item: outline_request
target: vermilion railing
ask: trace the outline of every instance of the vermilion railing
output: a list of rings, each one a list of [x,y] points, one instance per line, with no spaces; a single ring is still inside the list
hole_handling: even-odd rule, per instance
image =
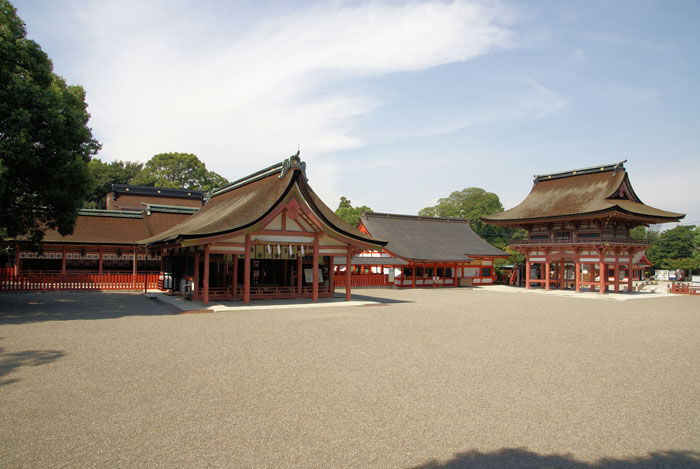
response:
[[[681,294],[700,295],[700,287],[689,285],[687,284],[673,283],[671,287],[671,292],[675,294]]]
[[[24,273],[19,276],[0,274],[0,291],[58,291],[81,290],[141,290],[147,287],[153,290],[157,289],[159,273],[139,273],[135,275],[131,273],[105,273],[101,274],[85,273],[69,273],[65,274],[55,273]]]
[[[351,287],[387,286],[389,285],[387,274],[352,274],[351,279]],[[341,273],[339,274],[334,274],[334,284],[336,288],[346,286],[346,273]]]

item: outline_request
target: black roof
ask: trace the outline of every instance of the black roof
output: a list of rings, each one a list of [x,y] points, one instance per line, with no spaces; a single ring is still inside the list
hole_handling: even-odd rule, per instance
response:
[[[115,199],[121,194],[131,194],[153,196],[174,197],[192,199],[202,199],[203,195],[203,192],[199,190],[195,190],[174,188],[168,188],[145,186],[141,186],[112,183],[112,192]]]
[[[467,220],[459,219],[426,217],[380,213],[364,213],[361,218],[361,222],[371,235],[389,241],[386,246],[387,250],[403,258],[417,260],[444,261],[469,261],[470,257],[493,256],[507,256],[508,254],[491,245],[478,236],[471,228]]]

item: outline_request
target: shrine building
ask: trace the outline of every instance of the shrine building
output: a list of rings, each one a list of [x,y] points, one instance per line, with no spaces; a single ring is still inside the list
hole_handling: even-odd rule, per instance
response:
[[[467,220],[379,213],[363,213],[357,226],[361,232],[389,241],[380,252],[365,252],[352,260],[355,268],[367,273],[380,272],[388,272],[390,284],[402,288],[449,286],[453,287],[491,284],[495,283],[494,258],[508,258],[507,253],[491,245],[476,234],[472,229]]]
[[[203,205],[203,193],[199,191],[113,184],[112,190],[107,196],[107,210],[95,209],[80,209],[72,233],[64,236],[52,228],[46,231],[39,250],[21,240],[10,243],[16,253],[11,271],[13,276],[43,274],[42,282],[54,281],[66,284],[65,279],[49,279],[50,275],[82,274],[159,273],[161,265],[160,256],[150,253],[138,244],[140,240],[160,233],[188,218]],[[109,279],[100,279],[100,283],[109,283]]]
[[[372,237],[345,222],[323,203],[308,184],[305,170],[306,166],[297,153],[283,162],[264,169],[212,192],[208,201],[197,213],[170,229],[142,241],[152,254],[162,256],[165,281],[177,290],[181,285],[205,305],[212,299],[242,299],[246,305],[254,298],[287,298],[310,297],[313,301],[334,295],[333,262],[335,256],[343,256],[349,264],[354,252],[382,249],[386,242]],[[350,300],[351,281],[346,282],[346,299]],[[352,271],[348,269],[346,273],[348,281]]]
[[[610,290],[618,292],[622,289],[633,292],[633,272],[636,266],[647,261],[644,254],[649,245],[647,241],[630,238],[630,230],[635,227],[663,223],[677,222],[683,218],[684,214],[665,211],[645,205],[634,192],[623,162],[557,173],[535,176],[532,191],[518,206],[500,213],[481,217],[484,222],[494,225],[525,229],[529,233],[526,240],[511,242],[511,247],[526,256],[526,288],[536,285],[548,290],[554,286],[560,289],[573,288],[578,293],[585,287],[604,293]]]

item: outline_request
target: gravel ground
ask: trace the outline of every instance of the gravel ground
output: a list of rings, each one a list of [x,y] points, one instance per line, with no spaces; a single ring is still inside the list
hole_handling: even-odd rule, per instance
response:
[[[576,467],[700,467],[700,297],[674,296],[624,302],[501,292],[487,289],[397,290],[358,290],[359,295],[389,301],[377,306],[249,310],[180,315],[137,293],[0,294],[0,467],[96,466],[201,467]]]

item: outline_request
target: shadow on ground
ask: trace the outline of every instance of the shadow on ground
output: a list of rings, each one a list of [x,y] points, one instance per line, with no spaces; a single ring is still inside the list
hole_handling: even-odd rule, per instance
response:
[[[646,456],[627,459],[604,458],[592,463],[578,461],[569,455],[552,454],[548,455],[542,455],[520,448],[505,448],[498,451],[487,453],[472,451],[457,454],[453,459],[443,463],[433,460],[412,469],[449,469],[472,468],[506,468],[510,469],[531,468],[582,469],[625,469],[658,468],[700,469],[700,453],[691,451],[668,451],[651,453]]]
[[[129,316],[162,315],[170,315],[174,313],[162,307],[142,294],[121,292],[32,292],[30,293],[5,293],[0,296],[0,325],[9,324],[19,324],[48,321],[111,319]]]
[[[5,349],[0,348],[0,387],[9,384],[20,381],[16,378],[12,379],[4,379],[5,376],[15,371],[19,368],[30,366],[38,366],[52,362],[66,355],[64,352],[52,350],[30,350],[19,352],[9,353],[5,353]]]

